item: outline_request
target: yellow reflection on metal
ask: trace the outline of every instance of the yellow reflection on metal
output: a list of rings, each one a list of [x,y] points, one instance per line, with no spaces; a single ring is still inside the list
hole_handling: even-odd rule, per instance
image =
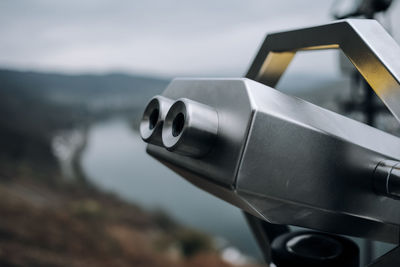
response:
[[[258,74],[256,80],[262,83],[272,84],[276,84],[279,80],[282,74],[286,69],[292,60],[298,50],[299,51],[318,50],[335,49],[339,48],[339,44],[333,44],[329,45],[323,45],[307,47],[301,48],[293,51],[277,52],[269,52],[267,57],[262,65]]]
[[[311,50],[321,50],[334,49],[338,49],[339,47],[339,45],[337,44],[332,44],[328,45],[323,45],[307,47],[298,49],[299,50],[304,50],[302,51]]]
[[[289,64],[292,60],[296,52],[270,52],[268,55],[261,68],[256,79],[258,81],[262,83],[265,81],[277,83],[280,78],[282,73],[285,71]]]
[[[348,56],[349,59],[368,83],[379,96],[384,96],[386,95],[395,88],[398,87],[398,84],[391,74],[379,60],[374,56],[369,54],[365,54],[362,60],[355,60]]]
[[[398,92],[398,83],[392,75],[378,59],[373,55],[369,53],[365,53],[362,59],[358,58],[354,58],[350,55],[354,54],[350,52],[345,54],[379,97],[387,103],[391,101],[386,97],[389,95],[393,96],[394,93]],[[339,44],[333,44],[329,45],[323,45],[300,48],[292,51],[284,52],[269,52],[268,55],[261,68],[256,79],[259,82],[272,85],[277,83],[284,72],[298,51],[324,50],[329,49],[340,49]],[[398,105],[398,103],[392,103],[392,105]]]

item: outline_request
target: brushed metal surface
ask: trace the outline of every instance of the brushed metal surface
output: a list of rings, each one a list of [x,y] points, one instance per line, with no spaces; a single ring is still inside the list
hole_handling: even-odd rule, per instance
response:
[[[242,79],[211,79],[175,80],[164,93],[165,98],[177,99],[184,96],[215,108],[220,116],[222,112],[231,113],[246,110],[246,116],[235,116],[236,120],[219,119],[218,132],[225,135],[241,133],[240,138],[230,138],[230,143],[217,141],[211,153],[200,159],[177,154],[158,146],[148,145],[148,152],[188,180],[203,189],[235,205],[260,218],[275,223],[295,225],[337,233],[367,237],[381,241],[397,242],[400,222],[400,202],[375,194],[372,178],[376,165],[383,160],[400,160],[400,139],[387,133],[322,108],[295,97],[286,95],[274,89],[257,82],[244,78]],[[232,105],[225,97],[229,91],[234,92],[236,105]],[[222,140],[220,134],[216,140]],[[223,99],[216,103],[216,99]]]
[[[262,88],[258,85],[248,88],[254,100],[256,109],[238,173],[236,187],[237,193],[244,198],[270,222],[295,225],[326,231],[357,235],[367,234],[371,238],[385,235],[384,240],[395,238],[392,242],[397,242],[398,227],[387,226],[388,235],[378,231],[377,222],[388,225],[398,225],[400,221],[400,203],[391,199],[378,196],[373,189],[372,175],[376,165],[383,159],[398,159],[400,155],[400,139],[379,130],[324,109],[297,98],[287,96],[271,88]],[[330,213],[337,213],[337,219],[333,217]]]

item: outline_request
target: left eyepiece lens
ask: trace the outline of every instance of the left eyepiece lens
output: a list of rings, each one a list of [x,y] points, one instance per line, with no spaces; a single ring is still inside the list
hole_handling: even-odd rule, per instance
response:
[[[174,101],[170,99],[162,96],[157,95],[152,98],[147,105],[144,111],[140,125],[140,134],[142,138],[145,142],[160,146],[163,146],[161,134],[162,134],[162,129],[166,114]]]

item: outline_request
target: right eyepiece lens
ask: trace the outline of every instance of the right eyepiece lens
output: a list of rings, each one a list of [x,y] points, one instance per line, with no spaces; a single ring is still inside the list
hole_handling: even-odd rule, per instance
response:
[[[179,135],[182,131],[184,126],[185,121],[185,117],[183,113],[181,112],[177,114],[172,123],[172,135],[175,137]]]

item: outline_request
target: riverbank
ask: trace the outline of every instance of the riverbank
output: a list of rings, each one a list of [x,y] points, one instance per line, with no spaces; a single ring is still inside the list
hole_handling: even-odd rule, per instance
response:
[[[43,183],[29,177],[15,177],[11,180],[0,182],[0,213],[2,218],[0,222],[0,265],[5,266],[232,266],[222,260],[210,237],[177,224],[161,213],[149,213],[132,204],[128,204],[112,194],[107,194],[86,186],[68,183],[60,183],[56,186]]]

